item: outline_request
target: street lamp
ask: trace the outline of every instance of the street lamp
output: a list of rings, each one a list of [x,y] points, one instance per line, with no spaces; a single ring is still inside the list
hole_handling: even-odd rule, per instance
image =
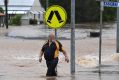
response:
[[[4,0],[5,10],[5,19],[6,29],[8,29],[8,0]]]

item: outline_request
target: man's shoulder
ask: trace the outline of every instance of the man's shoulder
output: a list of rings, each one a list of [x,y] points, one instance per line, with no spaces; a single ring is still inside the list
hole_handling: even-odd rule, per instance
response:
[[[56,42],[60,43],[59,39],[58,41],[57,39]]]
[[[48,44],[48,41],[44,41],[46,42],[42,45],[44,46]]]
[[[55,41],[60,45],[61,45],[60,41],[58,40]]]

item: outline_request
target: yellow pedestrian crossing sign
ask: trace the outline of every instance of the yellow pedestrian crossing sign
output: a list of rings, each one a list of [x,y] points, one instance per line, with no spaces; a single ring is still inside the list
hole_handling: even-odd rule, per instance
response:
[[[44,20],[47,25],[51,28],[58,29],[56,28],[60,28],[64,26],[67,20],[67,14],[64,8],[58,5],[52,5],[54,6],[50,6],[46,11],[44,15]]]

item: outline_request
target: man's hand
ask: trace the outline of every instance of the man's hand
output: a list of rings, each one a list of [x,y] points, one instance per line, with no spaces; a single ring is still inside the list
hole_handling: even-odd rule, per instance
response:
[[[63,53],[65,57],[65,61],[68,63],[69,63],[69,59],[65,50],[63,50]]]
[[[65,60],[68,64],[69,62],[69,58],[67,57],[65,57]]]
[[[42,62],[42,58],[43,57],[39,58],[39,62],[41,63]]]

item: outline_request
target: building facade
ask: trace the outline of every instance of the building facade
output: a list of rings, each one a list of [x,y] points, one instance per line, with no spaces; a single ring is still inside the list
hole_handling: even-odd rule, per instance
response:
[[[40,0],[9,0],[8,5],[8,9],[9,19],[12,19],[10,18],[17,14],[21,15],[22,16],[21,23],[22,21],[22,25],[28,25],[29,24],[29,20],[32,19],[37,19],[39,25],[42,20],[43,22],[43,18],[44,10],[41,5],[39,1]],[[5,11],[4,1],[5,0],[1,0],[0,3],[0,7],[2,7]]]

